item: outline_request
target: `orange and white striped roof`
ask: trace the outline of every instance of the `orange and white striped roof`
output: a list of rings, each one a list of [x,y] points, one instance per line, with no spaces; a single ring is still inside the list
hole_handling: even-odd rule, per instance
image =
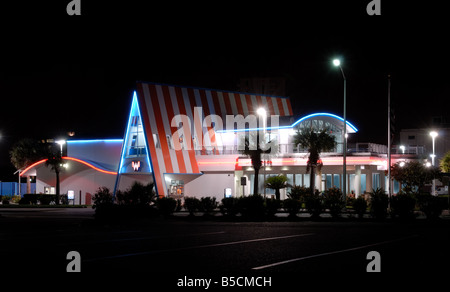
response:
[[[171,121],[175,116],[184,115],[194,122],[194,107],[201,107],[203,111],[202,116],[217,115],[225,119],[226,115],[244,115],[255,114],[257,108],[264,107],[268,111],[268,115],[293,116],[291,104],[288,98],[235,92],[196,88],[150,83],[138,82],[137,87],[138,100],[151,160],[152,168],[159,197],[168,194],[164,182],[164,174],[174,173],[181,174],[200,174],[194,150],[174,150],[165,137],[172,137],[178,129],[171,126]],[[208,135],[212,146],[214,144],[214,135],[207,134],[212,129],[205,129],[197,134],[198,139],[203,139]],[[156,147],[154,139],[158,135],[160,147]],[[213,154],[221,154],[216,150]]]

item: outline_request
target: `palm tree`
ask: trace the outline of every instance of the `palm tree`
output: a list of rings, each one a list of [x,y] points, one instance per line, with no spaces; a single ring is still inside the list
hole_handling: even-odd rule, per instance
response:
[[[57,144],[50,144],[47,149],[46,154],[47,161],[46,162],[46,167],[50,166],[53,171],[55,172],[56,176],[56,185],[55,189],[56,193],[56,202],[54,202],[58,205],[59,204],[60,196],[60,178],[59,176],[62,169],[63,162],[62,155],[61,151]]]
[[[318,132],[312,129],[302,132],[298,129],[296,134],[294,136],[294,144],[299,145],[303,148],[307,149],[309,153],[309,159],[307,165],[306,172],[310,171],[310,188],[312,193],[314,193],[315,185],[315,179],[316,169],[320,171],[323,164],[320,159],[320,154],[325,151],[330,151],[334,149],[336,145],[335,136],[328,134],[328,129],[323,129]]]
[[[285,188],[287,185],[287,176],[282,174],[279,175],[270,177],[266,179],[266,187],[275,190],[275,195],[277,200],[280,200],[280,189]]]
[[[258,177],[260,169],[262,165],[262,154],[277,153],[277,144],[272,141],[268,142],[266,146],[270,144],[270,147],[264,150],[260,142],[260,136],[258,132],[256,134],[252,133],[248,133],[244,136],[240,146],[239,147],[239,151],[250,158],[254,172],[254,195],[257,195],[258,193],[259,178]]]
[[[43,158],[44,156],[42,152],[42,148],[38,141],[29,138],[25,138],[15,143],[9,153],[11,162],[17,170],[23,169],[33,163]],[[27,176],[27,193],[31,192],[30,178],[31,177]]]

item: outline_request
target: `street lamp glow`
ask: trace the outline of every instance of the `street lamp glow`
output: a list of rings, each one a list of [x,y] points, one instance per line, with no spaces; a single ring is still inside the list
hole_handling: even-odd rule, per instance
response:
[[[265,108],[261,107],[259,108],[258,108],[256,112],[260,117],[260,121],[262,118],[263,128],[263,133],[262,133],[265,140],[266,128],[266,112]],[[266,158],[263,154],[261,157],[263,162],[264,168],[264,182],[266,179],[266,171],[269,170],[271,170],[266,167]],[[266,187],[264,187],[264,198],[266,198]],[[257,137],[259,137],[259,132],[258,135]]]
[[[435,131],[431,131],[430,134],[430,135],[432,138],[432,150],[433,152],[431,156],[432,158],[432,166],[435,166],[435,156],[436,158],[435,149],[435,139],[438,135],[439,134]],[[432,193],[435,197],[436,195],[436,184],[435,179],[433,179],[432,184]]]
[[[54,142],[60,145],[61,157],[63,154],[63,145],[67,143],[66,142],[65,140],[57,140]]]
[[[343,94],[343,150],[343,173],[342,177],[343,185],[343,195],[344,201],[345,201],[347,194],[347,170],[346,172],[347,164],[346,160],[347,152],[347,138],[346,136],[347,132],[346,111],[346,78],[339,59],[333,59],[333,64],[335,67],[339,67],[340,70],[342,75],[344,84],[343,89],[344,89]]]
[[[257,114],[261,116],[266,116],[266,110],[263,108],[258,108],[257,110]]]

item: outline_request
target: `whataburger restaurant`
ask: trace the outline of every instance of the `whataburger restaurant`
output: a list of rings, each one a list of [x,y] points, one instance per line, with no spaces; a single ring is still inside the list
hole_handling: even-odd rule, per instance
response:
[[[61,192],[74,198],[74,204],[90,204],[92,197],[99,187],[106,186],[112,191],[128,189],[134,181],[154,184],[157,195],[177,198],[213,196],[219,200],[225,196],[241,196],[253,193],[253,181],[255,176],[250,159],[239,151],[243,135],[263,132],[265,141],[276,141],[276,150],[263,158],[263,166],[259,172],[258,193],[272,195],[274,190],[264,189],[264,179],[281,173],[286,175],[290,184],[309,186],[310,180],[306,167],[308,152],[293,145],[293,135],[300,128],[326,128],[336,137],[337,145],[334,151],[322,154],[322,171],[316,174],[316,188],[323,190],[334,186],[341,188],[344,180],[342,154],[344,121],[340,116],[330,113],[313,113],[294,120],[290,99],[283,97],[234,92],[151,83],[139,82],[132,98],[128,120],[123,139],[67,140],[64,146],[64,167],[60,174]],[[385,151],[377,151],[383,146],[367,143],[370,147],[353,150],[348,149],[346,175],[347,190],[357,196],[376,187],[385,188],[386,182],[385,173],[387,162]],[[54,193],[56,184],[55,173],[45,165],[45,159],[31,164],[21,172],[21,177],[36,176],[36,193]],[[347,120],[346,132],[354,136],[358,129]],[[283,189],[281,195],[282,200],[290,189]]]

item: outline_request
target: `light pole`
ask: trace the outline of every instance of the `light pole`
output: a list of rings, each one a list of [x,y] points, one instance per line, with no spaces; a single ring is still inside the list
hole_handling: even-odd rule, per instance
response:
[[[438,135],[439,134],[435,131],[432,131],[431,130],[430,135],[432,138],[432,152],[433,150],[432,159],[432,165],[434,168],[435,164],[435,139]],[[433,179],[432,184],[432,193],[435,197],[436,194],[435,187],[435,179]]]
[[[339,59],[334,59],[333,61],[333,65],[340,68],[342,75],[344,83],[344,91],[343,96],[344,94],[343,107],[343,116],[344,122],[343,120],[344,125],[343,140],[343,186],[342,191],[343,189],[344,202],[346,199],[346,194],[347,190],[346,183],[347,185],[346,164],[346,155],[347,147],[346,134],[347,136],[346,127],[346,78]]]
[[[67,143],[66,142],[65,140],[58,140],[54,142],[60,145],[61,158],[63,155],[63,145]]]
[[[260,116],[263,120],[263,134],[264,144],[266,141],[265,142],[266,124],[266,110],[263,108],[258,108],[257,111],[258,116]],[[264,194],[264,198],[266,198],[266,189],[265,185],[266,175],[266,159],[264,155],[263,159],[264,173],[264,181],[263,186]],[[259,137],[259,133],[257,133],[257,134]],[[256,146],[259,147],[259,145]],[[257,131],[259,132],[259,130]]]

